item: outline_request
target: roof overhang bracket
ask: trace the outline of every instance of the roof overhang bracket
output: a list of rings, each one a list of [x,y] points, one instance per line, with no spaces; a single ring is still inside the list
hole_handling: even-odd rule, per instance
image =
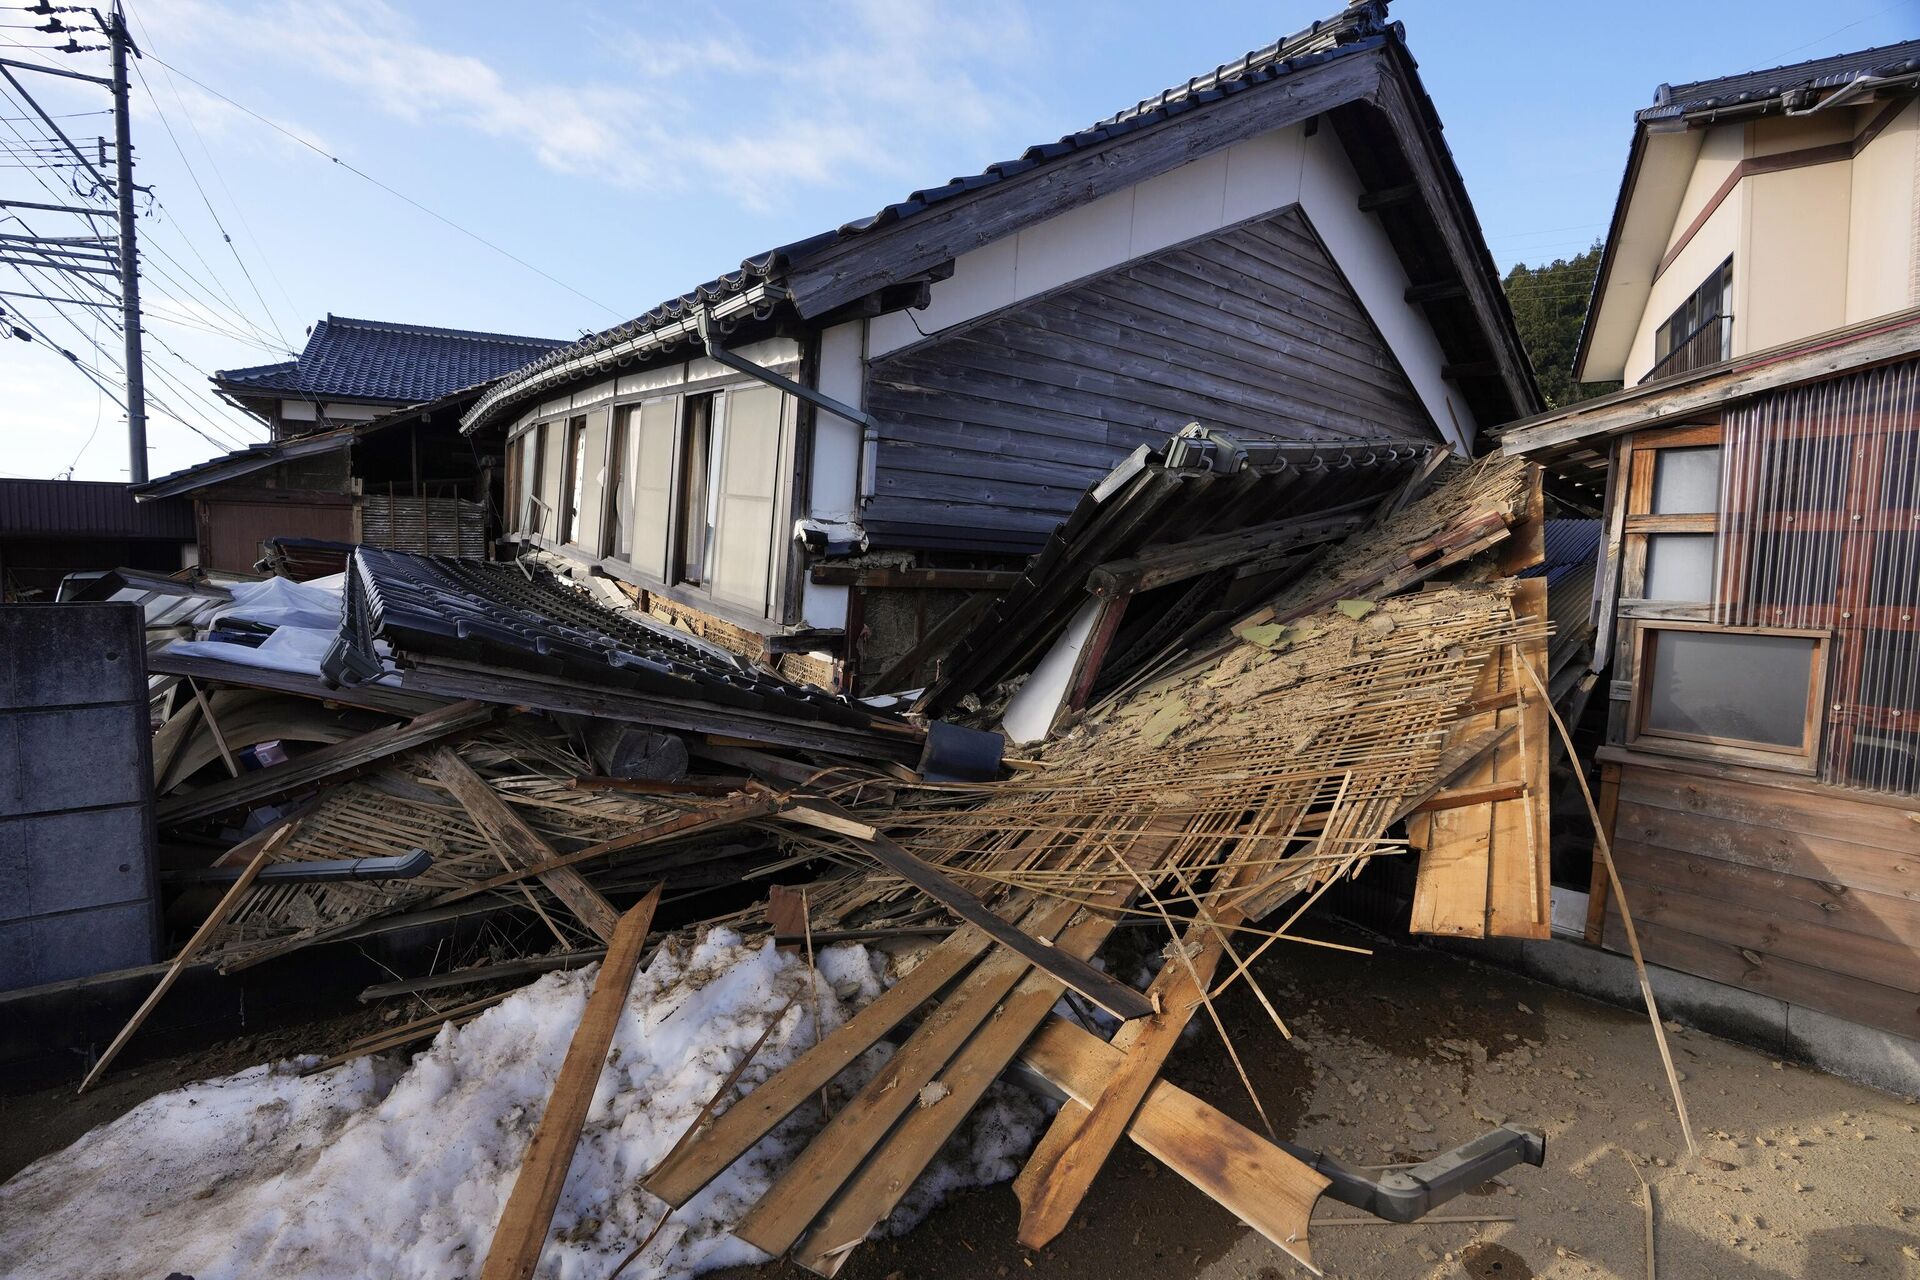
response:
[[[696,316],[696,327],[706,355],[717,362],[800,399],[831,414],[862,426],[869,434],[878,434],[879,423],[865,412],[749,360],[719,345],[715,336],[711,312],[703,306]]]

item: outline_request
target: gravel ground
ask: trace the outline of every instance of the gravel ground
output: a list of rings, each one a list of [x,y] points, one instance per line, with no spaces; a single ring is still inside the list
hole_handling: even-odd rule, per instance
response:
[[[1315,1259],[1332,1278],[1645,1278],[1641,1176],[1652,1186],[1658,1275],[1663,1280],[1765,1277],[1920,1277],[1920,1105],[1678,1028],[1672,1040],[1702,1150],[1687,1158],[1645,1017],[1428,949],[1385,946],[1365,935],[1337,935],[1380,948],[1370,959],[1306,946],[1272,951],[1256,968],[1294,1037],[1286,1041],[1242,988],[1220,1006],[1276,1131],[1361,1165],[1416,1160],[1507,1120],[1540,1128],[1549,1135],[1547,1168],[1520,1167],[1437,1211],[1479,1222],[1314,1227]],[[1019,1206],[1006,1185],[955,1197],[909,1234],[859,1250],[841,1273],[849,1280],[911,1280],[926,1276],[1106,1280],[1175,1276],[1228,1280],[1282,1280],[1305,1272],[1202,1195],[1128,1146],[1104,1170],[1072,1226],[1044,1251],[1027,1252],[1014,1241]],[[368,1029],[377,1014],[227,1044],[128,1074],[76,1103],[68,1089],[0,1100],[0,1178],[163,1088],[288,1052],[323,1051]],[[1176,1053],[1166,1075],[1250,1124],[1260,1123],[1210,1025]],[[773,1264],[731,1274],[761,1280],[807,1273]],[[1324,1201],[1316,1218],[1353,1218],[1357,1211]]]

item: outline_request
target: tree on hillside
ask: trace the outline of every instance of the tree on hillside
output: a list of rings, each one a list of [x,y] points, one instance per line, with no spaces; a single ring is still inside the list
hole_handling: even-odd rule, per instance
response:
[[[1533,364],[1547,407],[1558,408],[1620,388],[1618,382],[1585,384],[1574,381],[1572,365],[1602,249],[1598,240],[1584,253],[1534,268],[1516,263],[1504,279],[1504,286],[1522,340]]]

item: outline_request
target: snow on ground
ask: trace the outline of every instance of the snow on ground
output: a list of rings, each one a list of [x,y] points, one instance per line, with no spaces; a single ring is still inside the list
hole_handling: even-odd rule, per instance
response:
[[[0,1185],[0,1277],[148,1280],[175,1270],[202,1280],[363,1276],[434,1279],[476,1275],[598,970],[590,968],[549,975],[460,1028],[448,1027],[407,1066],[366,1058],[305,1078],[293,1062],[253,1069],[162,1094]],[[816,982],[802,959],[716,928],[694,942],[663,948],[636,979],[572,1165],[539,1275],[554,1280],[600,1280],[655,1223],[665,1206],[636,1185],[686,1129],[772,1019],[781,1019],[740,1081],[748,1091],[816,1042],[815,1006],[828,1032],[883,989],[884,958],[855,945],[822,951]],[[627,1275],[678,1277],[763,1257],[727,1233],[821,1121],[811,1102],[677,1213]],[[1012,1177],[1044,1117],[1037,1102],[998,1086],[909,1195],[889,1226],[903,1230],[952,1190]],[[886,1059],[884,1045],[842,1076],[838,1089],[853,1089]]]

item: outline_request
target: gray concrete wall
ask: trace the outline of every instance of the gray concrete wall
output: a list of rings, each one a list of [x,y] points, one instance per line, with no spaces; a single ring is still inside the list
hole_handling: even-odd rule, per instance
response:
[[[1777,998],[1650,964],[1648,977],[1664,1018],[1868,1085],[1908,1097],[1920,1096],[1920,1042],[1785,1002]],[[1450,942],[1450,948],[1549,983],[1630,1008],[1645,1008],[1631,958],[1581,943],[1556,938],[1544,941],[1487,940]]]
[[[142,617],[137,605],[104,603],[0,607],[0,991],[62,980],[153,962],[159,943],[151,800],[150,741]]]

